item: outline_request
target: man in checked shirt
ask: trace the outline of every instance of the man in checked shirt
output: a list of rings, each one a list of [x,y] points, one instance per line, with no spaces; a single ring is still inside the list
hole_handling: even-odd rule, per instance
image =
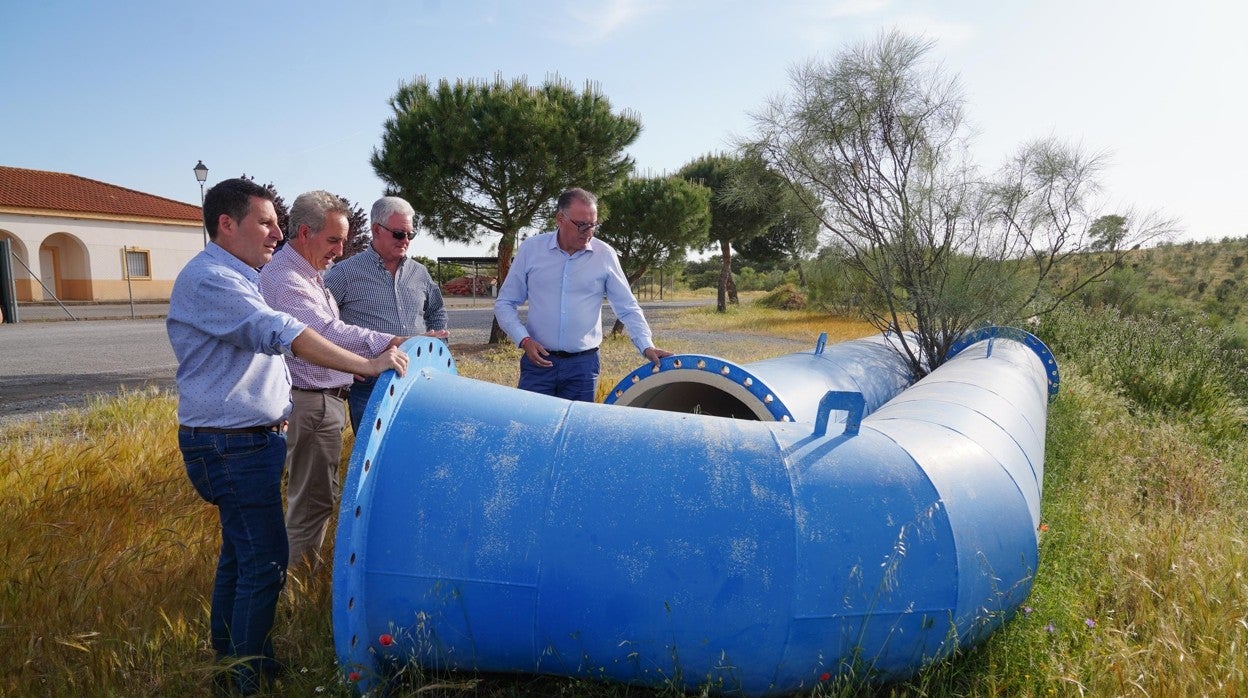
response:
[[[416,234],[413,225],[414,209],[401,197],[386,196],[376,201],[371,208],[371,243],[368,248],[334,265],[325,275],[325,283],[337,300],[343,321],[378,331],[407,336],[426,335],[447,340],[447,316],[440,289],[424,266],[407,256],[409,244]],[[376,382],[375,378],[357,379],[352,385],[349,398],[350,417],[357,442],[368,437],[360,431],[361,420]]]
[[[291,376],[293,409],[288,429],[286,527],[289,540],[289,569],[304,561],[314,570],[320,563],[320,550],[339,495],[338,469],[342,447],[342,434],[346,424],[346,402],[352,374],[322,367],[297,358],[286,359]],[[374,331],[341,321],[337,304],[323,282],[323,273],[341,253],[348,234],[350,209],[345,201],[327,191],[313,191],[302,194],[294,201],[289,218],[288,242],[260,272],[260,288],[267,304],[298,319],[338,346],[368,358],[404,342],[408,337]]]

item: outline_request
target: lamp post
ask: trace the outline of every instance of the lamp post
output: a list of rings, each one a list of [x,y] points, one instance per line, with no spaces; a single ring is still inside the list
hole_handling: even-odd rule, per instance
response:
[[[208,172],[208,168],[203,164],[202,160],[199,160],[193,170],[201,189],[201,219],[203,216],[204,192],[204,184],[207,178]],[[208,237],[205,223],[201,220],[203,227],[203,237],[204,247],[206,248]]]

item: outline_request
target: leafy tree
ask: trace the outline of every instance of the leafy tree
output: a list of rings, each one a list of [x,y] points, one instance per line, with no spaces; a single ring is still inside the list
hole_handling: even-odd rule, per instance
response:
[[[757,134],[750,144],[788,181],[811,213],[819,217],[823,234],[843,250],[845,265],[870,284],[877,297],[861,311],[880,329],[907,328],[899,349],[918,376],[943,362],[952,344],[968,330],[985,323],[1005,323],[1050,310],[1086,284],[1112,269],[1122,252],[1095,261],[1098,266],[1066,287],[1050,288],[1045,282],[1051,271],[1070,256],[1090,249],[1087,224],[1096,217],[1095,196],[1102,159],[1050,139],[1027,143],[995,176],[983,180],[970,162],[962,96],[957,81],[925,62],[932,43],[891,32],[853,47],[828,62],[811,61],[791,71],[792,94],[776,98],[754,117]],[[1166,234],[1174,224],[1149,215],[1134,233],[1140,240]]]
[[[1127,221],[1124,216],[1115,214],[1101,216],[1093,221],[1088,231],[1088,235],[1092,243],[1092,249],[1116,252],[1121,242],[1127,235]]]
[[[703,156],[681,168],[678,173],[680,177],[712,189],[711,208],[710,241],[717,243],[720,251],[721,269],[717,300],[717,311],[726,313],[732,279],[732,245],[742,245],[761,234],[775,221],[776,209],[767,196],[753,194],[746,196],[740,193],[750,188],[749,184],[767,180],[762,173],[766,165],[757,157],[712,154]]]
[[[606,224],[596,234],[617,250],[623,270],[630,284],[634,283],[651,269],[675,259],[681,259],[692,248],[705,247],[710,227],[710,189],[677,177],[655,177],[629,178],[619,186],[606,192],[600,199],[600,205],[606,214]],[[624,327],[618,318],[611,333],[619,333]]]
[[[803,205],[803,198],[795,195],[791,187],[785,186],[777,180],[773,180],[772,186],[752,186],[744,190],[735,192],[737,196],[768,194],[775,197],[775,218],[762,234],[738,246],[738,255],[760,270],[785,269],[796,269],[802,286],[806,285],[803,261],[818,249],[819,220]],[[806,191],[804,200],[813,200],[813,195]]]
[[[371,164],[389,192],[407,199],[417,211],[415,223],[442,240],[472,243],[487,235],[497,234],[499,284],[508,273],[518,234],[538,220],[551,218],[558,193],[571,185],[602,192],[624,179],[634,164],[622,151],[640,135],[640,121],[629,113],[613,114],[609,101],[590,83],[579,93],[556,76],[539,87],[530,87],[524,79],[483,81],[440,81],[435,85],[423,77],[402,85],[389,102],[393,115],[385,122],[381,145],[372,153]],[[489,342],[500,342],[504,335],[495,321]]]
[[[817,255],[809,264],[808,284],[806,292],[809,303],[834,315],[851,315],[860,312],[860,308],[879,306],[879,301],[872,292],[872,284],[857,272],[852,262],[852,255],[835,242],[820,249]]]

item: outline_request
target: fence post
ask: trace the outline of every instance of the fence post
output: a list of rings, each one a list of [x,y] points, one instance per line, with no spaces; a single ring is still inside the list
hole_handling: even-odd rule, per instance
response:
[[[127,284],[131,320],[135,319],[135,313],[128,252],[129,250],[128,246],[123,246],[123,252],[122,261],[123,271]]]
[[[12,244],[9,239],[0,240],[0,322],[9,323],[18,323],[20,318],[16,301],[15,281],[11,262]]]

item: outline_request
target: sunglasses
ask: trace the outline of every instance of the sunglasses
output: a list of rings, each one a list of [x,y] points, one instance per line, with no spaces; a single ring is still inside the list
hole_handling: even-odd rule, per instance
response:
[[[380,223],[375,224],[392,234],[393,237],[397,240],[407,239],[409,241],[414,239],[416,235],[416,231],[400,231],[391,229]]]

